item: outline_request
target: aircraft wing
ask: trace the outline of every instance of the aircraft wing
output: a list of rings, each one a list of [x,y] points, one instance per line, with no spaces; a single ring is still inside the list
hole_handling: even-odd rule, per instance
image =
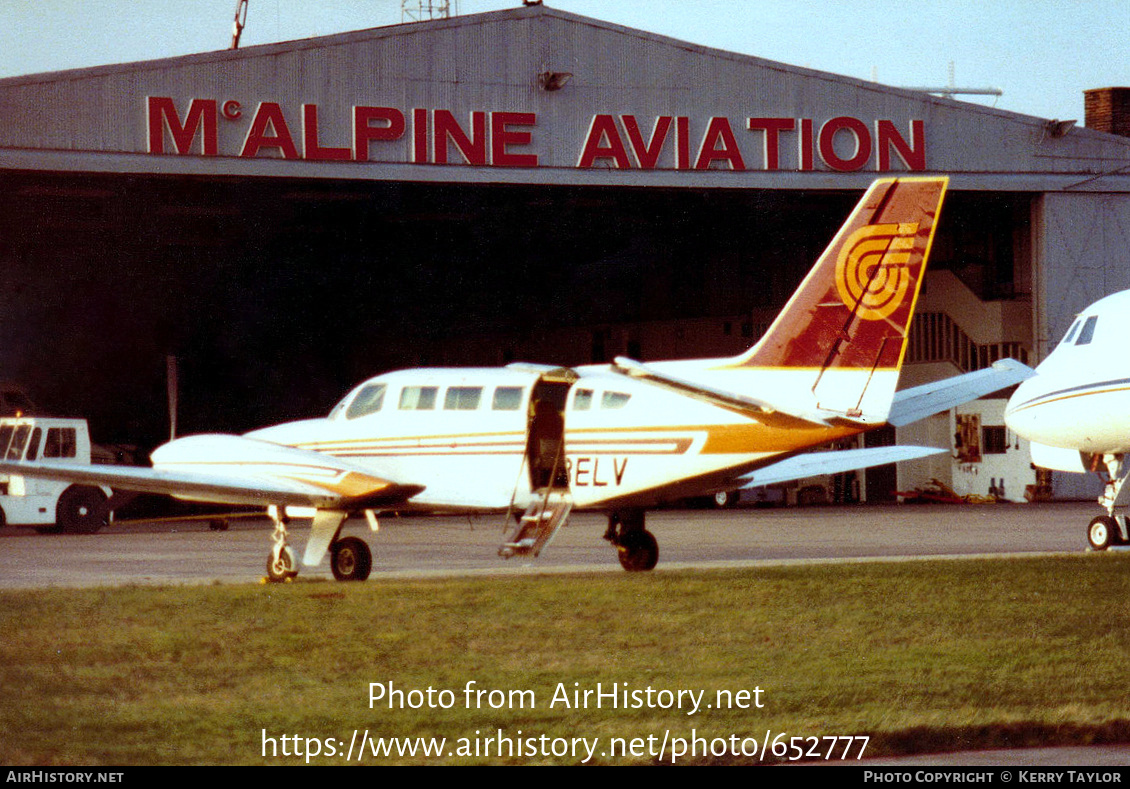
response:
[[[825,474],[831,474],[921,458],[949,451],[941,448],[914,446],[885,446],[857,449],[803,453],[757,470],[741,478],[741,488],[751,488]]]
[[[258,473],[251,467],[244,471],[231,467],[218,467],[206,470],[162,469],[106,465],[81,465],[46,461],[34,462],[0,461],[0,473],[34,477],[148,493],[166,494],[185,499],[226,504],[265,506],[277,505],[310,507],[351,511],[399,504],[423,490],[423,486],[399,484],[340,464],[335,458],[326,458],[316,470],[309,466],[282,468],[273,473]]]
[[[997,361],[988,368],[896,392],[887,421],[893,426],[900,427],[941,412],[999,390],[1019,383],[1035,374],[1033,369],[1016,360],[1010,358]]]

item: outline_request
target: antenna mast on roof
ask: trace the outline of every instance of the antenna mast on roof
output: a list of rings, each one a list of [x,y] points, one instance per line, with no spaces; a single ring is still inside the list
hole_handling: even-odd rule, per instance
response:
[[[957,95],[985,95],[999,97],[1004,93],[1000,88],[990,87],[955,87],[954,72],[954,63],[950,60],[948,68],[948,85],[941,87],[907,87],[906,89],[939,95],[943,97],[952,99]]]
[[[231,49],[238,49],[240,37],[245,26],[249,0],[238,0],[233,23]]]
[[[458,0],[402,0],[402,22],[415,22],[449,18],[453,15],[458,15]]]

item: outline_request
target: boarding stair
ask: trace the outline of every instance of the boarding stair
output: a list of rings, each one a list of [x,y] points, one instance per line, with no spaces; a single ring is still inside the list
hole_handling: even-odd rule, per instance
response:
[[[565,522],[573,507],[573,500],[567,489],[553,488],[543,488],[536,491],[533,500],[519,520],[517,525],[510,537],[499,549],[499,555],[505,558],[520,556],[537,557],[542,549],[552,540],[558,530]]]

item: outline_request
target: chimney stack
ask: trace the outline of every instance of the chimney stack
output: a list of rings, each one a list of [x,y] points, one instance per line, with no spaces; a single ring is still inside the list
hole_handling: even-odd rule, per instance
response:
[[[1084,91],[1085,101],[1085,124],[1087,128],[1130,137],[1130,87],[1109,87]]]

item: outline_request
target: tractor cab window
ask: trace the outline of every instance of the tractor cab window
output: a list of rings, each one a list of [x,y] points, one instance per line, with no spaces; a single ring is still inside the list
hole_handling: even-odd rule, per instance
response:
[[[28,444],[28,440],[32,433],[31,425],[13,425],[0,426],[0,458],[7,460],[23,460],[25,450]],[[38,444],[39,433],[38,428],[34,433]],[[34,452],[39,448],[36,446],[30,459],[35,459]]]
[[[76,457],[76,432],[74,428],[49,428],[44,446],[43,457],[48,458],[71,458]]]
[[[10,460],[22,460],[31,430],[31,425],[23,424],[16,427],[8,447],[5,459]]]
[[[27,449],[26,460],[33,461],[38,458],[38,453],[42,438],[42,429],[37,427],[32,431],[32,436]]]

